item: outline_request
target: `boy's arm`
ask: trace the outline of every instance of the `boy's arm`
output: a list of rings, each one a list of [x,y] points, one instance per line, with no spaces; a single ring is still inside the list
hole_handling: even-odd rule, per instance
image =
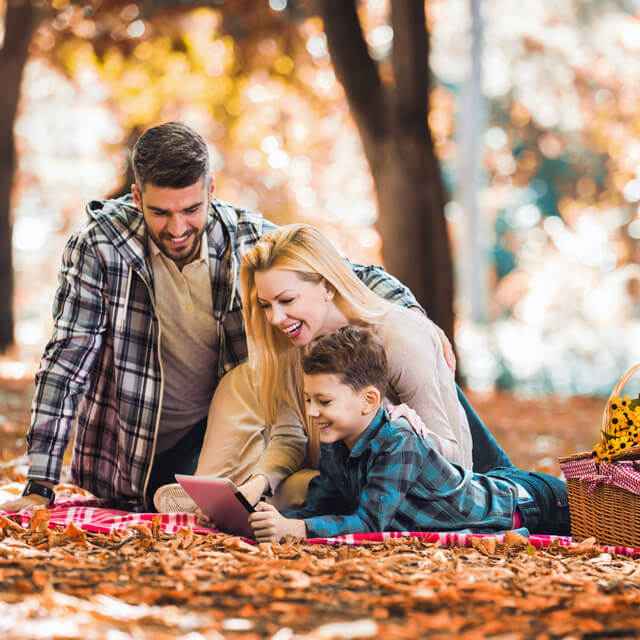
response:
[[[304,518],[308,537],[330,537],[352,533],[385,531],[393,520],[396,513],[402,507],[407,493],[419,476],[424,462],[424,455],[415,448],[417,438],[400,437],[393,444],[390,449],[377,455],[375,462],[369,473],[357,507],[351,515],[320,515]]]
[[[303,505],[298,508],[283,510],[282,515],[287,518],[302,519],[308,518],[329,513],[334,514],[341,514],[348,513],[350,507],[343,494],[332,478],[323,468],[321,457],[319,461],[320,470],[320,474],[313,477],[309,484],[306,499]]]
[[[305,503],[301,508],[284,510],[280,513],[271,505],[262,502],[257,505],[256,511],[249,516],[249,521],[253,529],[257,542],[278,541],[288,535],[300,538],[307,538],[305,519],[324,513],[346,513],[349,507],[342,494],[329,475],[323,472],[321,464],[321,474],[313,478],[310,482]]]

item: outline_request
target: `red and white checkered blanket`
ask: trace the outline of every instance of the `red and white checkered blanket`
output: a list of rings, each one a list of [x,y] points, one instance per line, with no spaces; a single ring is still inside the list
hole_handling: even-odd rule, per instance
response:
[[[148,523],[159,514],[149,513],[136,513],[106,508],[103,501],[88,497],[58,498],[50,510],[49,528],[64,527],[72,522],[80,528],[88,531],[100,533],[109,533],[116,530],[124,530],[133,525]],[[312,544],[328,544],[357,545],[369,542],[380,542],[390,538],[409,537],[421,538],[433,543],[438,542],[444,547],[455,546],[470,547],[472,538],[482,534],[451,532],[377,532],[371,533],[352,534],[330,538],[311,538],[306,541]],[[176,533],[180,528],[190,526],[195,533],[212,534],[215,530],[199,525],[194,514],[177,513],[173,514],[161,514],[161,526],[166,533]],[[569,546],[573,544],[571,537],[564,537],[541,535],[530,535],[529,542],[537,548],[542,548],[555,541],[564,546]],[[602,546],[602,551],[630,556],[640,554],[640,550],[623,547]],[[14,514],[0,511],[0,516],[10,515],[18,520],[22,526],[26,527],[30,519],[30,513]],[[498,542],[504,541],[504,535],[497,535]]]

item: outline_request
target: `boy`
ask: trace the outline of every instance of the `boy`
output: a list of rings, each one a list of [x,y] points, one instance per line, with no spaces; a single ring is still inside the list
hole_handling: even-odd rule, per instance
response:
[[[288,535],[296,537],[331,537],[350,533],[378,531],[452,530],[471,529],[488,533],[513,528],[519,490],[517,484],[495,473],[475,474],[445,460],[432,445],[430,440],[421,438],[404,421],[391,422],[382,404],[387,387],[387,365],[383,346],[369,330],[353,327],[345,327],[310,343],[303,354],[304,393],[308,417],[318,431],[321,444],[319,463],[320,474],[311,481],[305,503],[300,508],[279,513],[273,506],[261,502],[249,519],[258,541],[277,541]]]

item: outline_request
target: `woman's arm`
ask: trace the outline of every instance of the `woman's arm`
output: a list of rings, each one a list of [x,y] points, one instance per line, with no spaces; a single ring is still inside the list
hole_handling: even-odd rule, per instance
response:
[[[264,493],[273,492],[282,481],[300,467],[307,450],[307,435],[304,427],[293,411],[283,410],[278,414],[276,422],[272,427],[268,426],[250,378],[250,367],[246,362],[234,368],[222,378],[214,394],[210,407],[207,428],[195,475],[227,476],[242,487],[243,494],[254,505]]]
[[[268,428],[268,440],[264,451],[253,468],[252,476],[261,476],[264,480],[264,491],[273,494],[282,481],[299,469],[306,455],[308,438],[304,427],[293,410],[284,406],[278,414],[275,424]]]

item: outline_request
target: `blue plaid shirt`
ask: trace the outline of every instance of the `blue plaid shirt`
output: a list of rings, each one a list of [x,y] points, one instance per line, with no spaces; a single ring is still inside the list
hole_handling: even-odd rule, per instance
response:
[[[492,532],[511,528],[517,501],[517,486],[511,481],[489,474],[475,474],[446,460],[433,446],[430,440],[418,437],[405,421],[391,422],[385,410],[381,409],[350,452],[343,441],[321,445],[319,464],[320,475],[311,481],[306,502],[298,509],[284,511],[283,516],[305,520],[308,537],[329,537],[357,532],[465,530]]]

